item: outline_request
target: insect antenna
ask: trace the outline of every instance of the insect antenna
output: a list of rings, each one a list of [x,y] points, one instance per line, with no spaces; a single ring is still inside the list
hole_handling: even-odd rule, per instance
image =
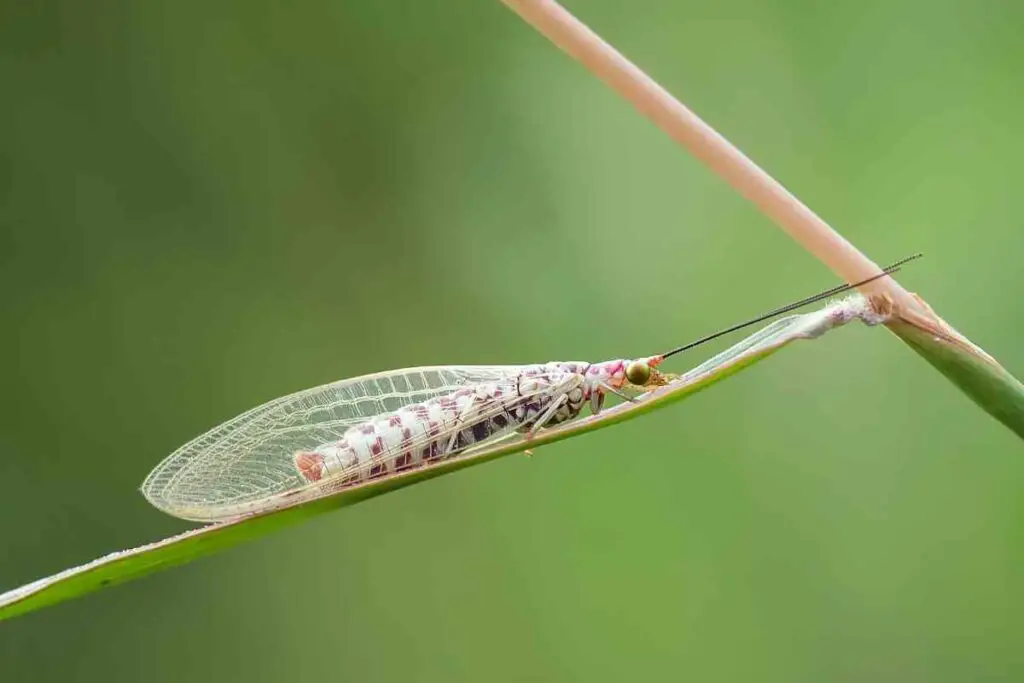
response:
[[[701,345],[718,338],[802,307],[867,284],[873,281],[899,271],[904,264],[921,257],[923,253],[917,253],[887,266],[880,273],[856,283],[839,285],[814,295],[791,303],[769,311],[749,320],[723,329],[662,354],[660,358],[666,358]]]

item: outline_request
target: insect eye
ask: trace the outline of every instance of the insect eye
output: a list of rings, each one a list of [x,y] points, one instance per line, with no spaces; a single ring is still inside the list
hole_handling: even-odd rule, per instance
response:
[[[627,367],[625,372],[627,380],[633,385],[642,386],[646,385],[650,378],[651,374],[651,369],[647,363],[642,361],[632,361]]]

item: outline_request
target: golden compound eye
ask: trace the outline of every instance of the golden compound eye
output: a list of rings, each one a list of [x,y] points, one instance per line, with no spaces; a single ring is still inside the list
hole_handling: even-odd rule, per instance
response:
[[[628,381],[632,384],[638,386],[645,386],[650,379],[651,375],[651,369],[647,363],[642,361],[631,361],[626,368],[625,374]]]

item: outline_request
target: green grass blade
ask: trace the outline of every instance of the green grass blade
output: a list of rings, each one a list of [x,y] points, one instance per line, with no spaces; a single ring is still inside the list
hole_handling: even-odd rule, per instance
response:
[[[607,427],[667,406],[690,396],[761,360],[795,340],[813,338],[854,318],[861,318],[871,323],[879,322],[867,311],[863,298],[852,297],[822,310],[782,319],[766,327],[671,382],[643,396],[638,402],[619,404],[600,413],[540,433],[528,443],[522,441],[488,444],[463,456],[425,468],[346,488],[323,498],[207,526],[136,548],[114,553],[34,582],[0,595],[0,620],[7,619],[202,557],[297,523],[307,518],[360,502],[387,492],[531,448],[535,448]]]
[[[1024,439],[1024,384],[992,358],[976,347],[959,343],[959,339],[936,333],[907,321],[899,320],[889,324],[889,328],[907,344],[953,383],[979,406],[1013,431],[1020,437]]]

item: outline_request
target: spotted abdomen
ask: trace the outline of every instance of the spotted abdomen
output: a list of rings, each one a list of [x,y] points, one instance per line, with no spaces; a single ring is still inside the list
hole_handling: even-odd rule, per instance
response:
[[[336,441],[322,445],[311,451],[299,451],[294,457],[296,467],[303,478],[310,482],[338,477],[341,483],[354,483],[447,458],[483,441],[531,424],[569,384],[578,386],[580,379],[563,373],[538,373],[534,375],[523,373],[506,382],[481,384],[418,403],[408,405],[390,413],[383,414],[351,427]]]

